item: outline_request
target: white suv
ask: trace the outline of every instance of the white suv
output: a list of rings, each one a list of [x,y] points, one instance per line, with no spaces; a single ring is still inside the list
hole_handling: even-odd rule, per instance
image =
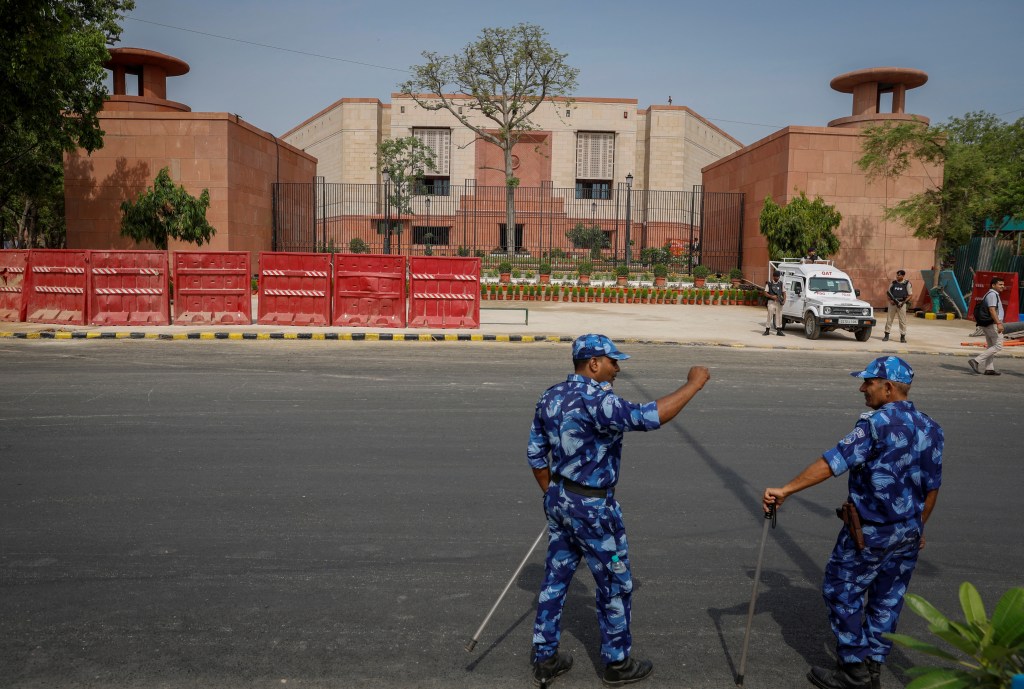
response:
[[[817,339],[821,333],[839,329],[853,332],[857,340],[863,342],[869,340],[875,321],[871,305],[859,299],[859,290],[854,289],[852,281],[848,275],[835,267],[831,260],[819,260],[812,262],[803,262],[798,259],[785,259],[770,262],[769,271],[780,271],[786,293],[786,300],[782,309],[783,326],[790,322],[803,323],[807,339]]]

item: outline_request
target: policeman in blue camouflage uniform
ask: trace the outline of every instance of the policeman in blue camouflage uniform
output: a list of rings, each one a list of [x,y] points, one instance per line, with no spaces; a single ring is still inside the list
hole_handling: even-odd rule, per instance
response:
[[[893,644],[882,635],[894,632],[920,549],[924,547],[923,528],[935,505],[941,481],[941,464],[944,440],[941,427],[907,400],[914,373],[910,365],[896,356],[875,358],[864,370],[850,375],[864,379],[860,388],[871,411],[862,415],[852,432],[782,488],[766,488],[762,506],[781,505],[789,495],[848,471],[849,499],[856,509],[863,532],[863,550],[846,527],[840,533],[826,569],[822,591],[827,606],[830,624],[837,640],[838,668],[812,667],[807,678],[820,689],[879,689],[881,668]]]
[[[548,522],[549,543],[533,636],[533,678],[536,685],[545,686],[572,667],[572,655],[558,651],[561,615],[567,591],[581,558],[585,558],[596,583],[596,607],[601,636],[601,656],[605,666],[603,681],[610,687],[641,681],[652,672],[652,662],[631,657],[630,617],[632,582],[625,529],[620,508],[613,495],[619,478],[623,434],[627,431],[652,431],[675,417],[711,377],[706,367],[691,367],[686,383],[674,392],[648,404],[631,403],[611,391],[621,361],[628,358],[604,335],[588,334],[575,339],[572,350],[575,372],[543,393],[537,404],[527,452],[528,461],[544,494],[543,503]]]

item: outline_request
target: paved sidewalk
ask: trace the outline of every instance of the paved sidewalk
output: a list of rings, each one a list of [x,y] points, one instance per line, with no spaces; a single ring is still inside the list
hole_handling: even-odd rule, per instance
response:
[[[403,329],[332,327],[292,327],[253,325],[149,326],[64,326],[24,323],[0,323],[0,338],[55,339],[169,339],[292,340],[436,341],[455,340],[512,342],[568,341],[585,332],[601,332],[618,341],[686,345],[708,345],[790,350],[885,353],[924,353],[972,356],[979,348],[961,345],[965,342],[983,343],[983,337],[973,337],[974,324],[957,319],[952,321],[911,318],[908,324],[908,344],[899,344],[898,332],[890,342],[882,342],[882,328],[877,325],[869,342],[857,342],[852,333],[842,331],[823,333],[819,340],[808,340],[798,324],[788,326],[785,337],[763,336],[765,308],[744,306],[636,305],[532,302],[486,302],[482,307],[480,329]],[[1024,347],[1006,347],[1001,357],[1024,358]]]

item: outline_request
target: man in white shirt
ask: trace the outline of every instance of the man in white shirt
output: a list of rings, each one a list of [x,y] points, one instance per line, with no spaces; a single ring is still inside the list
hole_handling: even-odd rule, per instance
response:
[[[968,363],[975,373],[987,375],[1001,375],[994,367],[994,358],[1003,349],[1004,311],[1000,295],[1005,289],[1005,282],[1003,278],[995,277],[990,284],[990,289],[983,298],[992,320],[991,324],[981,326],[986,339],[987,349],[976,358],[969,359]]]

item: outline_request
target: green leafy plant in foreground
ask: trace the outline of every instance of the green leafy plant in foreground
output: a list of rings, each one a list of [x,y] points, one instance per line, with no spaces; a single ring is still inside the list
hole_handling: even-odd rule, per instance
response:
[[[955,667],[917,666],[907,671],[914,679],[905,689],[963,689],[968,688],[1009,689],[1014,675],[1024,673],[1024,587],[1011,588],[1003,595],[989,620],[978,590],[970,583],[965,581],[959,588],[959,597],[965,619],[964,623],[952,621],[919,595],[907,594],[906,606],[929,623],[929,629],[934,635],[970,658],[966,660],[939,647],[903,634],[887,634],[886,636],[901,646],[956,663]]]

